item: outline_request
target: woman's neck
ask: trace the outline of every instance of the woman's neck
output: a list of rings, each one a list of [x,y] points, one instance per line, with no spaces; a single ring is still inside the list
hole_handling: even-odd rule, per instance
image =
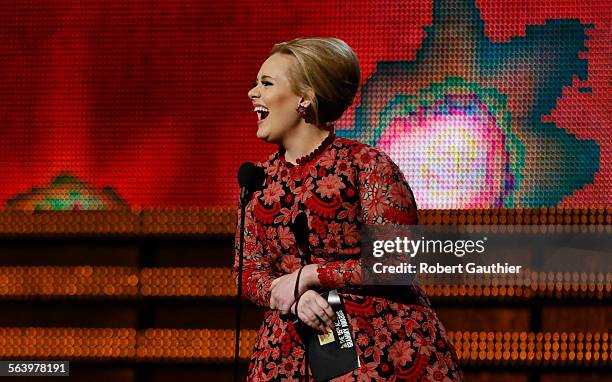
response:
[[[305,126],[300,126],[294,130],[294,134],[288,136],[283,144],[285,151],[284,156],[287,161],[291,163],[296,164],[297,159],[306,156],[315,150],[329,135],[330,131],[311,125],[307,125]]]

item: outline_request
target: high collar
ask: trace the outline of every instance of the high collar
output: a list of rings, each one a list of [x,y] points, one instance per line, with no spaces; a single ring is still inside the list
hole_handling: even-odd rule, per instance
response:
[[[297,159],[296,160],[297,165],[301,166],[313,160],[323,153],[328,146],[334,141],[335,137],[334,129],[332,130],[328,136],[311,152]],[[284,155],[286,150],[281,146],[279,146],[279,155],[281,162],[291,168],[296,165],[286,160]]]

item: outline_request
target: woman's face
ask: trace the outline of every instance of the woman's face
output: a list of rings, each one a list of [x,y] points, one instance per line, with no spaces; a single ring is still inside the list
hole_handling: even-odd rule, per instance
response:
[[[295,63],[295,58],[290,55],[277,53],[270,56],[262,65],[259,71],[255,85],[248,93],[258,117],[258,124],[257,137],[271,143],[280,144],[290,131],[300,124],[301,119],[296,110],[302,98],[292,92],[289,80],[289,70]],[[304,106],[308,105],[307,101],[303,102]]]

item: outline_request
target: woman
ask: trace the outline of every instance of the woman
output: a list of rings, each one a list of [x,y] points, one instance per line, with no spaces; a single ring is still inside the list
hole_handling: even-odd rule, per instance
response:
[[[303,345],[288,314],[295,314],[308,326],[322,331],[331,326],[334,313],[321,293],[337,288],[345,303],[361,364],[360,368],[333,380],[338,381],[379,381],[416,380],[453,381],[462,379],[454,351],[439,320],[418,288],[410,286],[385,289],[362,286],[361,278],[359,229],[362,224],[417,224],[417,213],[413,195],[398,167],[381,151],[361,143],[335,136],[332,122],[338,119],[353,101],[360,82],[359,64],[352,49],[338,38],[299,39],[275,45],[269,57],[261,66],[255,85],[248,93],[258,117],[257,137],[278,146],[279,150],[261,164],[267,174],[263,190],[256,192],[247,207],[242,294],[259,305],[269,307],[258,335],[248,372],[248,381],[297,380],[306,375]],[[310,233],[309,240],[311,255],[310,263],[304,266],[291,227],[298,213],[306,214]],[[296,310],[294,291],[297,281],[299,300]]]

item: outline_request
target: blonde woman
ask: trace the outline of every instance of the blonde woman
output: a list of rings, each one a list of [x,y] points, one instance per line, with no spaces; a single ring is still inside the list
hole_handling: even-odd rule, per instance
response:
[[[417,287],[409,286],[391,289],[364,287],[361,279],[359,227],[363,224],[417,224],[417,210],[413,195],[400,170],[385,153],[364,144],[335,136],[333,124],[352,103],[360,82],[359,63],[353,51],[344,41],[334,38],[311,38],[293,40],[275,45],[269,57],[261,66],[254,86],[248,93],[258,117],[257,137],[278,146],[279,150],[259,165],[266,171],[264,189],[255,193],[246,210],[245,254],[243,272],[243,295],[255,303],[269,308],[259,331],[248,372],[248,381],[298,380],[307,374],[303,345],[288,314],[297,315],[302,322],[316,330],[324,330],[332,325],[334,312],[321,294],[326,290],[337,289],[344,300],[361,366],[334,381],[382,381],[411,380],[455,381],[462,379],[454,350],[428,300]],[[297,248],[291,226],[299,212],[307,216],[311,257],[308,265]],[[297,305],[294,293],[297,284],[299,298]]]

